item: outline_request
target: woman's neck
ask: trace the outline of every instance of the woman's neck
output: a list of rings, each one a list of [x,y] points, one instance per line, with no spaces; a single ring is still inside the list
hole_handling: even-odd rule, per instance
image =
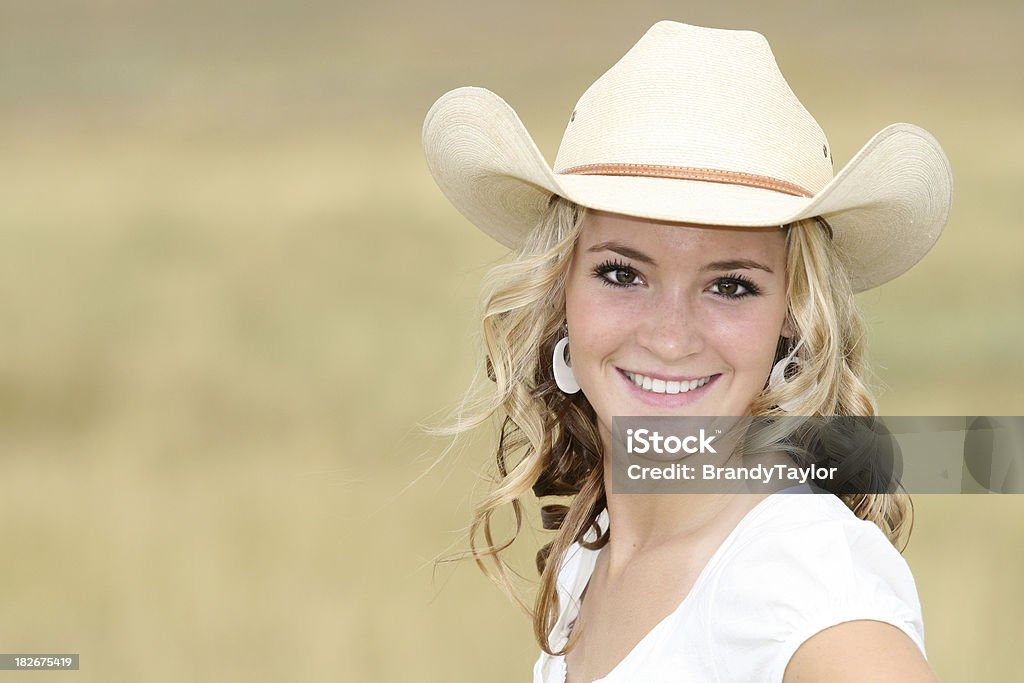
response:
[[[608,548],[610,572],[627,566],[634,555],[669,545],[685,550],[689,545],[698,550],[708,543],[716,549],[750,510],[767,497],[770,493],[614,493],[612,486],[611,458],[606,455],[604,463],[604,478],[609,522],[612,532]],[[783,453],[764,456],[762,461],[767,464],[792,463]]]

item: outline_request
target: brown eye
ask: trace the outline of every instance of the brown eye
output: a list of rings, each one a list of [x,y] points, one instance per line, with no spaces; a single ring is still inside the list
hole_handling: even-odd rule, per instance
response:
[[[593,275],[603,284],[611,287],[630,288],[641,286],[645,284],[643,276],[630,266],[620,261],[608,261],[594,268]]]
[[[738,283],[726,281],[718,284],[718,289],[719,293],[728,296],[734,296],[737,294],[739,287]]]
[[[716,295],[724,299],[731,300],[737,300],[749,296],[758,294],[759,290],[754,284],[745,278],[736,276],[717,280],[711,287],[711,292]]]
[[[614,272],[614,277],[617,284],[626,285],[634,284],[636,280],[636,273],[629,270],[619,269]]]

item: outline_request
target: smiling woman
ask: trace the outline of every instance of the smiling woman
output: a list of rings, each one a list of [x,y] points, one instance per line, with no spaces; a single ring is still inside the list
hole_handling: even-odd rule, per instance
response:
[[[775,360],[779,337],[793,337],[786,320],[785,232],[779,229],[715,229],[667,223],[590,211],[586,215],[566,282],[566,317],[575,377],[598,415],[604,448],[610,448],[611,416],[700,414],[705,415],[747,415]]]
[[[448,197],[478,227],[514,249],[512,260],[489,271],[484,285],[482,326],[488,370],[496,391],[451,429],[461,433],[497,415],[504,419],[496,455],[499,482],[476,509],[470,543],[480,566],[531,614],[541,654],[534,668],[534,681],[933,680],[925,655],[922,614],[913,578],[896,548],[907,517],[908,499],[898,494],[811,495],[807,484],[770,494],[615,494],[610,487],[612,419],[619,416],[874,415],[875,403],[865,384],[864,333],[852,295],[902,274],[928,251],[945,225],[950,199],[950,170],[940,147],[928,133],[903,123],[879,132],[835,178],[825,135],[788,89],[761,35],[660,22],[584,94],[570,118],[554,168],[549,168],[510,107],[488,91],[467,87],[442,96],[427,115],[423,140],[432,174]],[[490,525],[494,513],[510,505],[521,523],[523,499],[530,494],[572,496],[572,504],[544,506],[541,518],[557,535],[537,554],[541,585],[532,608],[513,591],[502,553],[512,542],[494,543]],[[769,453],[765,465],[793,464],[788,452]]]

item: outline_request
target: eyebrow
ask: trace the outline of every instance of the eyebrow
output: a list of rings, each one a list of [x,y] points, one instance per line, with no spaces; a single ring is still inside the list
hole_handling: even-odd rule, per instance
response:
[[[587,249],[588,254],[603,251],[611,251],[640,262],[656,266],[655,260],[643,252],[620,242],[612,241],[606,241],[594,245]],[[701,272],[752,269],[762,270],[770,274],[775,273],[770,267],[752,259],[730,259],[711,262],[701,268]]]
[[[594,245],[587,249],[588,253],[600,252],[605,250],[612,251],[628,258],[651,265],[656,265],[655,260],[643,252],[622,243],[614,241],[606,241]]]
[[[700,269],[703,271],[719,271],[749,269],[757,269],[762,270],[770,274],[774,272],[770,267],[757,261],[749,259],[732,259],[712,262],[707,264]]]

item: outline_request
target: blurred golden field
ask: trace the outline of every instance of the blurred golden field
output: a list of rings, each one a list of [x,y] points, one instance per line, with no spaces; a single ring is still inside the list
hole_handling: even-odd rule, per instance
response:
[[[934,2],[772,3],[761,8],[682,2],[381,2],[62,1],[4,3],[0,23],[0,591],[0,653],[81,653],[80,672],[0,673],[0,681],[527,681],[537,652],[527,620],[468,562],[434,566],[434,557],[459,552],[493,439],[485,432],[421,479],[446,444],[418,430],[457,402],[473,373],[476,289],[483,271],[504,254],[447,204],[426,171],[418,141],[422,119],[435,97],[459,85],[485,85],[512,102],[550,160],[578,95],[660,18],[766,33],[793,88],[829,134],[838,167],[884,124],[905,119],[929,129],[946,146],[955,174],[954,209],[948,231],[928,258],[904,277],[864,296],[884,414],[1024,415],[1023,234],[1017,206],[1024,178],[1023,4]],[[1024,612],[1024,496],[916,496],[917,522],[906,556],[919,585],[931,663],[944,681],[1006,681],[1020,674],[1018,637]],[[540,532],[525,535],[515,557],[527,575]]]

